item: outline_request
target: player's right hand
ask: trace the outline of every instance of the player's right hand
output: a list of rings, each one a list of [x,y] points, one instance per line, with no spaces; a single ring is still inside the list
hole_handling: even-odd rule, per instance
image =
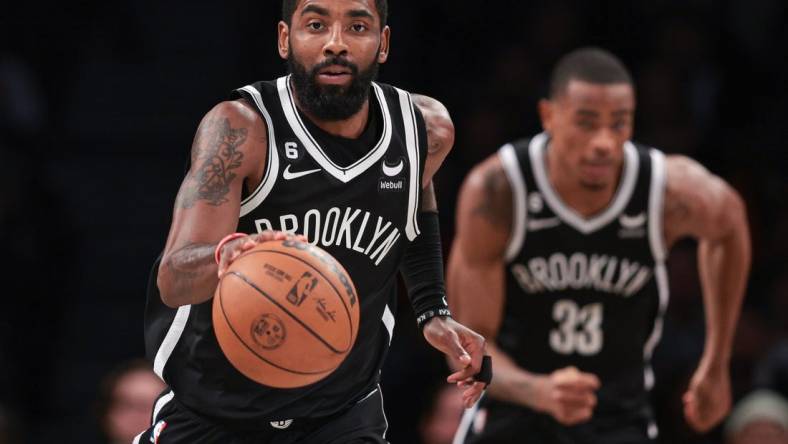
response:
[[[594,374],[582,372],[574,367],[567,367],[555,371],[549,374],[540,376],[535,388],[535,408],[549,414],[560,423],[566,425],[573,425],[587,421],[592,417],[597,401],[595,392],[600,386],[600,381]]]
[[[235,239],[223,245],[219,255],[220,260],[218,268],[218,276],[220,279],[232,263],[236,259],[245,252],[251,249],[256,245],[264,242],[291,239],[296,239],[303,242],[307,242],[307,239],[301,235],[294,235],[284,232],[267,230],[260,233],[246,236]]]

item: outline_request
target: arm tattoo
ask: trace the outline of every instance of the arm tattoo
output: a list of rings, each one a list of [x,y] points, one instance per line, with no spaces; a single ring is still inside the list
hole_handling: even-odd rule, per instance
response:
[[[228,196],[231,182],[238,176],[234,171],[241,166],[244,155],[239,149],[246,141],[248,130],[244,128],[231,128],[229,119],[225,118],[222,122],[209,121],[199,128],[192,159],[192,170],[184,185],[178,200],[182,208],[192,208],[197,200],[204,200],[210,205],[219,206],[229,201]]]
[[[425,123],[427,136],[428,148],[428,153],[432,154],[441,151],[442,146],[441,141],[435,133],[435,125],[432,121],[432,119],[425,119]]]
[[[472,214],[481,216],[494,226],[505,229],[509,229],[512,221],[512,200],[511,190],[502,170],[491,169],[485,172],[484,181],[484,197],[478,205],[472,210]]]
[[[442,150],[445,137],[441,138],[441,134],[446,131],[441,128],[441,121],[446,119],[437,108],[443,108],[436,100],[426,96],[415,94],[412,97],[413,102],[422,114],[425,124],[427,136],[427,149],[430,154],[438,152]]]
[[[191,243],[174,252],[164,264],[170,271],[175,278],[173,281],[175,293],[193,293],[195,284],[199,281],[205,279],[207,275],[204,269],[214,267],[214,244],[205,244]]]

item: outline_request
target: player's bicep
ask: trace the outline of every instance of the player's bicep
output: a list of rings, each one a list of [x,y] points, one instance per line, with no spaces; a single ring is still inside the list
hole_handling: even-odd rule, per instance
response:
[[[462,187],[457,215],[457,230],[449,261],[448,292],[452,309],[460,321],[489,338],[494,336],[499,326],[504,297],[504,255],[511,225],[511,191],[496,155],[475,169],[468,177]]]
[[[252,174],[264,154],[259,144],[265,140],[265,129],[260,127],[253,113],[238,102],[224,102],[209,112],[200,124],[193,143],[190,168],[181,184],[174,207],[173,218],[167,249],[189,243],[209,243],[218,241],[224,235],[235,230],[237,225],[244,180]]]

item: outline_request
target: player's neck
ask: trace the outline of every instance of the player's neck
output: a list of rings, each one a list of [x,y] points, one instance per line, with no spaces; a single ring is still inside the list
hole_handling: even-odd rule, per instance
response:
[[[355,139],[361,136],[367,125],[369,118],[369,114],[370,100],[368,99],[364,102],[360,110],[348,119],[331,121],[322,120],[317,118],[300,105],[297,96],[295,99],[298,109],[318,127],[329,134],[349,139]]]
[[[592,217],[600,213],[609,206],[615,195],[620,179],[620,173],[616,181],[601,189],[591,189],[582,185],[574,178],[562,172],[562,167],[553,157],[555,154],[548,150],[545,158],[548,177],[551,185],[565,205],[572,209],[584,218]]]

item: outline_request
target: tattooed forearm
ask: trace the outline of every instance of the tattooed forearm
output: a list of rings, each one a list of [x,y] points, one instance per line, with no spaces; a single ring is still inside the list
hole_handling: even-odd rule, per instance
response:
[[[201,302],[211,295],[211,291],[203,291],[204,294],[198,294],[201,288],[213,288],[215,279],[214,244],[198,244],[192,243],[177,250],[167,257],[163,264],[169,276],[171,285],[170,289],[173,294],[186,294],[190,295],[189,303]]]
[[[510,187],[503,171],[492,169],[488,169],[484,174],[483,181],[484,193],[478,204],[472,211],[473,214],[480,216],[487,220],[492,225],[505,229],[509,229],[512,221],[512,196]]]
[[[201,123],[194,145],[192,156],[192,168],[179,194],[178,203],[182,208],[191,208],[198,200],[202,200],[210,205],[219,206],[229,201],[230,184],[237,176],[236,170],[241,166],[244,155],[240,148],[246,140],[248,132],[246,128],[232,128],[229,119],[225,118],[221,121],[211,120]]]

